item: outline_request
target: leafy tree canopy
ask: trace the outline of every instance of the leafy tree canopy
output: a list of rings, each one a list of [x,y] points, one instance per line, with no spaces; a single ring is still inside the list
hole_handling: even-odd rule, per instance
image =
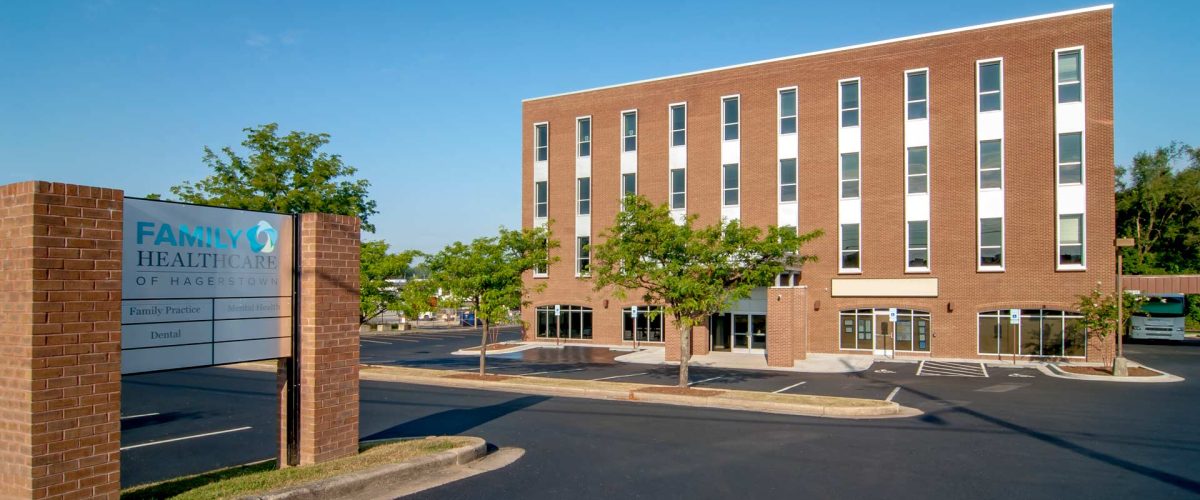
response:
[[[283,136],[277,135],[278,124],[272,123],[257,127],[246,128],[247,138],[242,144],[250,154],[243,158],[228,145],[217,152],[205,146],[203,160],[212,170],[211,175],[195,183],[185,182],[169,189],[178,199],[185,202],[234,208],[285,213],[317,212],[359,216],[363,229],[373,232],[375,228],[368,220],[377,213],[376,202],[368,198],[369,181],[353,178],[358,169],[344,164],[339,155],[317,151],[329,142],[330,134],[293,131]]]
[[[1200,150],[1180,143],[1174,143],[1169,146],[1157,148],[1153,153],[1139,153],[1134,157],[1132,167],[1117,169],[1117,235],[1135,239],[1135,246],[1124,250],[1124,272],[1131,274],[1175,274],[1200,273]]]
[[[413,250],[390,254],[388,244],[381,240],[364,242],[361,246],[360,255],[360,323],[365,323],[386,311],[398,309],[401,295],[396,285],[388,280],[402,278],[408,274],[412,260],[422,254]]]

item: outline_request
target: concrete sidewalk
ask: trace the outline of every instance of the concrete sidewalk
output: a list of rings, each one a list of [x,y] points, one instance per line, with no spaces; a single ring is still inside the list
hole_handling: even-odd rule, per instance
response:
[[[876,359],[872,356],[863,355],[808,354],[808,359],[795,361],[792,367],[782,367],[768,366],[765,356],[761,354],[751,354],[715,352],[709,354],[693,356],[688,366],[703,367],[805,373],[848,373],[861,372],[870,368]],[[616,361],[629,363],[662,365],[666,364],[675,365],[680,363],[666,361],[664,347],[647,347],[635,352],[617,357]]]

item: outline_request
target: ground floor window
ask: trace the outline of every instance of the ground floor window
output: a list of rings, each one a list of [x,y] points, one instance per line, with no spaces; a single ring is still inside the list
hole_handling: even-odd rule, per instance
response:
[[[709,321],[710,337],[710,349],[714,351],[749,352],[765,352],[766,346],[767,324],[767,315],[762,313],[719,313],[711,316]]]
[[[1056,310],[1030,309],[1019,310],[1016,323],[1012,322],[1012,310],[1002,310],[986,311],[979,314],[978,323],[979,353],[984,354],[1018,354],[1030,356],[1064,356],[1081,357],[1086,355],[1086,333],[1080,322],[1081,316],[1076,313]]]
[[[568,305],[550,306],[537,306],[536,313],[537,323],[536,330],[537,338],[588,339],[592,339],[592,309],[587,307]],[[559,314],[555,315],[557,306]]]
[[[623,309],[623,340],[630,341],[636,340],[643,342],[663,342],[663,336],[665,320],[663,310],[660,306],[637,306],[637,315],[633,315],[633,307]]]
[[[930,351],[931,327],[931,317],[928,311],[905,309],[896,309],[895,325],[891,325],[890,309],[878,308],[876,309],[854,309],[841,311],[839,320],[840,342],[841,349],[872,350],[890,350],[916,352],[926,352]]]

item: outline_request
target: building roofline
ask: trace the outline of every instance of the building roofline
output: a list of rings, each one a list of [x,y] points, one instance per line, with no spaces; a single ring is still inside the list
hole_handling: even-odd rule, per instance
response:
[[[924,38],[1001,26],[1097,11],[1113,9],[1113,4],[1100,5],[1050,13],[931,32],[823,50],[714,68],[603,86],[538,97],[523,99],[522,103],[640,84],[722,71],[751,66],[814,56]]]

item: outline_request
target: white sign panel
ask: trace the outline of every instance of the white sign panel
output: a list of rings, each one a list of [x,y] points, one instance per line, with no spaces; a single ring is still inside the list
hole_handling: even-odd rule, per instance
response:
[[[1010,309],[1010,313],[1009,320],[1010,324],[1018,324],[1020,320],[1020,309]]]
[[[128,198],[124,202],[122,288],[122,373],[128,374],[286,357],[291,355],[294,226],[293,217],[286,215]]]

